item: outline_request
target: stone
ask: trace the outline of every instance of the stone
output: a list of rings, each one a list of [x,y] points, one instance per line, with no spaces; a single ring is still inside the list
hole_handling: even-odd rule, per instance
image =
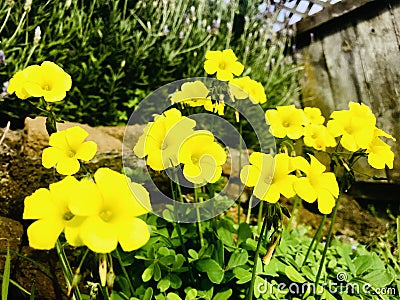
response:
[[[22,238],[24,232],[22,224],[12,219],[0,216],[0,251],[7,251],[7,248],[9,248],[11,255],[11,265],[12,269],[15,266],[16,256],[11,253],[14,252],[18,252],[21,244]],[[0,274],[3,274],[4,266],[6,255],[0,255]]]

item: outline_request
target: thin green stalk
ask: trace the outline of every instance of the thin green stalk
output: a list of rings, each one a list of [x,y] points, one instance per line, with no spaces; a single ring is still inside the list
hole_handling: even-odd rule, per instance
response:
[[[334,208],[330,225],[326,241],[319,266],[319,268],[316,277],[315,283],[315,287],[318,288],[318,285],[324,265],[326,254],[331,241],[333,230],[339,205],[341,195],[339,194],[336,204]]]
[[[324,224],[326,220],[326,215],[324,215],[316,232],[314,235],[312,240],[308,248],[306,255],[302,264],[303,267],[307,261],[309,254],[311,251],[313,245],[316,240],[318,240],[318,238],[320,234],[322,231]]]
[[[263,239],[263,237],[267,227],[269,217],[268,213],[264,218],[264,219],[259,237],[257,244],[256,249],[254,256],[254,263],[252,272],[252,276],[247,296],[247,300],[251,300],[253,299],[253,295],[255,280],[256,277],[257,263],[258,265],[260,247]],[[268,205],[268,209],[270,208]]]
[[[200,240],[200,244],[202,248],[204,245],[204,240],[203,236],[202,223],[200,217],[199,206],[196,206],[197,224],[198,232]],[[194,189],[194,193],[195,203],[199,203],[199,199],[200,201],[201,203],[202,201],[203,200],[198,198],[198,187],[195,186]]]
[[[24,12],[17,27],[12,36],[8,39],[7,44],[8,46],[13,39],[14,39],[18,32],[21,28],[26,15],[27,15],[27,13],[25,10]]]
[[[121,267],[123,273],[128,283],[130,291],[131,291],[131,295],[134,295],[135,291],[125,267],[124,266],[122,259],[117,249],[114,252],[116,255],[118,261]]]
[[[264,201],[261,201],[259,205],[259,208],[257,220],[257,226],[259,234],[261,233],[260,228],[262,216],[263,211]]]
[[[399,253],[400,245],[400,217],[399,215],[396,219],[397,231],[397,244],[398,254],[400,257],[400,251]]]
[[[32,56],[34,52],[37,47],[37,45],[33,45],[28,55],[28,58],[27,58],[23,68],[26,68],[27,67]]]
[[[250,224],[251,213],[251,209],[253,204],[253,196],[252,194],[249,200],[249,206],[247,214],[246,223],[249,224]]]
[[[184,257],[185,257],[186,262],[188,265],[190,278],[193,285],[195,282],[194,277],[191,264],[190,265],[188,253],[186,247],[184,243],[182,234],[180,224],[179,222],[176,222],[176,227],[178,235],[182,248]]]
[[[242,166],[242,129],[242,125],[239,114],[238,116],[237,114],[239,126],[239,166],[238,170],[241,170]],[[241,199],[239,195],[238,202],[238,223],[240,226],[240,219],[241,215],[240,211],[241,205]],[[251,214],[251,207],[249,204],[249,214]],[[241,187],[241,184],[239,181],[239,191]]]
[[[62,245],[61,244],[60,239],[57,239],[56,244],[56,249],[61,265],[61,267],[66,283],[68,291],[72,287],[73,275],[72,271]],[[82,299],[78,288],[79,287],[75,288],[73,294],[73,298],[76,300],[80,300]]]
[[[0,29],[0,35],[3,30],[10,16],[11,11],[12,7],[9,7],[7,11],[7,13],[3,23]]]

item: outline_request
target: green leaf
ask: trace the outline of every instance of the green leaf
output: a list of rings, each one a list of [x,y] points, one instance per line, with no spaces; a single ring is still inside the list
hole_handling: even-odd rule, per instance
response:
[[[144,295],[143,300],[151,300],[153,296],[153,289],[150,287],[148,287],[145,292]]]
[[[242,249],[236,249],[232,254],[229,260],[227,267],[227,269],[232,269],[238,266],[244,265],[247,263],[248,259],[248,254],[246,250]]]
[[[365,281],[369,282],[372,285],[377,288],[381,288],[386,286],[390,284],[394,279],[395,278],[395,274],[387,270],[375,270],[371,272],[362,277]]]
[[[232,294],[232,289],[227,289],[229,290],[222,291],[217,293],[212,299],[213,300],[224,300],[229,299],[229,298]]]
[[[245,223],[241,223],[239,226],[238,231],[238,243],[236,244],[240,245],[243,242],[247,240],[247,239],[252,237],[252,232],[249,224]]]
[[[359,297],[348,295],[347,293],[343,293],[342,295],[341,293],[342,300],[359,300]]]
[[[160,291],[161,292],[165,292],[170,286],[170,281],[169,276],[167,276],[163,278],[158,282],[157,287]]]
[[[187,291],[186,295],[185,300],[195,300],[197,296],[197,290],[195,289],[189,289],[191,290]]]
[[[177,294],[170,292],[172,293],[168,293],[167,296],[167,300],[182,300]]]
[[[154,272],[154,264],[151,264],[151,265],[147,267],[144,271],[142,275],[142,280],[145,282],[149,281],[153,276]]]
[[[191,249],[190,250],[189,248],[188,253],[193,259],[198,259],[198,254],[195,250]]]
[[[202,259],[198,261],[197,260],[196,267],[197,269],[202,272],[206,272],[208,277],[210,281],[217,284],[221,283],[224,277],[224,273],[222,269],[215,260],[211,259],[212,258],[208,258],[206,259]]]
[[[181,269],[181,268],[185,261],[185,257],[181,254],[179,254],[175,256],[175,261],[172,267],[174,269],[172,270],[177,270]]]
[[[306,279],[292,266],[287,266],[285,269],[285,273],[290,280],[297,283],[302,283],[306,282]]]
[[[180,288],[182,284],[182,279],[181,281],[180,277],[175,274],[171,274],[170,277],[171,287],[175,289],[179,289]]]
[[[11,258],[9,249],[9,245],[7,248],[7,251],[5,263],[3,272],[2,285],[2,290],[1,294],[2,296],[2,300],[7,300],[8,296],[8,291],[10,280],[10,272]]]
[[[354,265],[356,269],[356,274],[359,275],[363,274],[365,272],[371,268],[372,260],[370,256],[368,255],[361,255],[363,256],[358,256],[354,261]]]
[[[32,284],[31,290],[30,293],[31,293],[29,298],[30,300],[34,300],[35,298],[35,284]]]
[[[154,264],[154,274],[153,276],[155,281],[159,281],[161,279],[162,275],[161,276],[161,271],[160,267],[158,263]]]
[[[237,268],[233,269],[233,272],[236,278],[238,279],[236,283],[239,284],[243,284],[250,281],[252,276],[252,274],[251,272],[240,267],[235,267]]]

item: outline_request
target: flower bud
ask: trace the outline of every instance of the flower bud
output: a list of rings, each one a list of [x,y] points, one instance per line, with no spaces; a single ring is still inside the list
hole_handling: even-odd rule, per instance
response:
[[[38,25],[35,29],[35,32],[33,42],[34,46],[37,46],[39,43],[41,39],[41,30],[39,26]]]

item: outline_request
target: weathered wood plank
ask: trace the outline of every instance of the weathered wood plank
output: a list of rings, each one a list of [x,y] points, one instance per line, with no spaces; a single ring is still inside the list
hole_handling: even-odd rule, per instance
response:
[[[325,116],[330,114],[333,110],[347,109],[349,101],[361,102],[371,107],[378,120],[377,126],[391,134],[400,142],[400,54],[398,39],[398,31],[393,17],[400,15],[400,6],[399,5],[382,11],[376,16],[367,20],[353,20],[349,23],[338,25],[337,30],[332,30],[318,40],[303,49],[305,68],[305,76],[301,82],[304,98],[311,97],[312,101],[303,101],[305,106],[315,105],[322,109]],[[359,166],[362,172],[378,176],[388,176],[396,182],[400,183],[400,143],[387,142],[391,144],[396,157],[393,169],[386,174],[384,170],[374,172],[365,162]],[[366,179],[360,175],[361,180]]]

